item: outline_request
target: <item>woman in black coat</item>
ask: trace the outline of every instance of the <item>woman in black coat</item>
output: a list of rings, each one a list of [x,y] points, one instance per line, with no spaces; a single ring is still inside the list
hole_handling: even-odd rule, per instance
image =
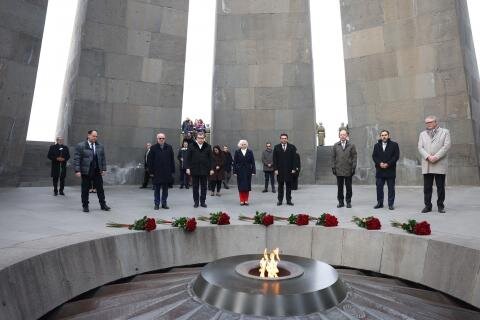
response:
[[[233,170],[234,175],[237,177],[237,182],[239,193],[240,205],[248,205],[249,193],[251,190],[251,180],[252,176],[256,174],[255,162],[253,153],[248,147],[248,142],[245,140],[240,140],[238,144],[239,149],[235,151],[234,157]]]
[[[212,159],[212,165],[214,173],[209,176],[211,196],[215,196],[215,188],[216,190],[216,196],[220,196],[221,185],[224,175],[224,162],[225,164],[224,154],[219,145],[213,146]]]

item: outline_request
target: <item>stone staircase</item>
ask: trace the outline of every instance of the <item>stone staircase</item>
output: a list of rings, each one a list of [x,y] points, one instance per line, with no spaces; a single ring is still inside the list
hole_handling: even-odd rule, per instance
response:
[[[332,174],[331,163],[331,158],[332,146],[318,146],[317,149],[316,172],[316,176],[315,178],[316,184],[323,184],[327,185],[336,184],[336,180],[334,175]]]
[[[51,162],[47,157],[49,147],[53,142],[26,141],[25,150],[22,166],[22,170],[20,171],[19,182],[19,187],[26,187],[49,186],[53,184],[50,176],[51,170]]]
[[[144,274],[118,281],[93,290],[63,305],[41,318],[42,320],[71,319],[178,319],[182,320],[193,319],[263,319],[259,317],[247,316],[224,311],[203,303],[190,294],[189,285],[202,268],[194,267],[192,268],[174,268],[166,272]],[[326,311],[305,316],[299,316],[295,319],[324,319],[346,320],[357,319],[390,320],[396,319],[437,320],[469,320],[480,319],[480,312],[469,305],[427,288],[397,279],[384,277],[377,274],[348,269],[336,269],[349,289],[348,297],[337,306]]]

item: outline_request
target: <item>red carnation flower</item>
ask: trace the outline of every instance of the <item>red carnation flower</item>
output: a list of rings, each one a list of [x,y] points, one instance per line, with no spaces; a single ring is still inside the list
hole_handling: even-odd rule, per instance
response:
[[[189,232],[193,232],[196,228],[196,223],[197,225],[195,218],[190,218],[186,221],[185,230]]]
[[[152,231],[156,229],[156,222],[154,218],[147,218],[145,225],[145,227],[144,225],[146,231]]]
[[[327,227],[331,227],[338,226],[338,219],[333,215],[326,213],[325,215],[325,219],[324,226]]]
[[[265,214],[262,219],[262,223],[264,226],[268,226],[274,223],[274,218],[273,216],[269,214]]]
[[[230,218],[228,214],[224,212],[222,212],[219,216],[217,225],[226,225],[230,224],[229,219],[230,221]]]
[[[427,221],[423,221],[421,222],[416,224],[414,228],[414,234],[419,235],[430,235],[431,233],[430,225]]]
[[[381,229],[381,224],[379,219],[374,217],[372,217],[366,221],[366,228],[369,230],[377,230]]]
[[[305,214],[298,214],[297,217],[296,221],[296,225],[300,226],[303,225],[308,225],[309,223],[309,215]]]

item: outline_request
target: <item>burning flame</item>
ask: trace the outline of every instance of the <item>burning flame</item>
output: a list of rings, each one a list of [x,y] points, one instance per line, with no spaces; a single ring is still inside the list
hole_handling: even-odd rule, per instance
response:
[[[261,260],[260,261],[260,267],[259,271],[260,273],[260,277],[265,277],[265,272],[267,272],[267,277],[270,278],[278,278],[278,274],[279,270],[277,266],[279,261],[280,261],[279,254],[279,248],[277,248],[268,253],[266,248],[265,248],[263,256]]]

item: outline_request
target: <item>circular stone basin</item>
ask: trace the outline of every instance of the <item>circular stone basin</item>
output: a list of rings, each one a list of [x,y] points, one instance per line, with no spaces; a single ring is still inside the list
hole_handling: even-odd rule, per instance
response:
[[[260,277],[259,264],[259,260],[253,260],[249,261],[246,261],[235,266],[235,271],[242,276],[250,278],[259,280],[274,281],[284,280],[298,277],[302,275],[304,271],[302,267],[297,264],[287,261],[282,260],[278,262],[277,267],[279,269],[278,278],[274,278]]]
[[[324,262],[296,256],[282,255],[280,267],[291,273],[280,278],[274,279],[262,278],[248,273],[253,269],[258,268],[260,254],[254,255],[243,255],[228,257],[214,261],[206,265],[191,285],[191,292],[202,301],[218,308],[236,313],[260,316],[298,316],[326,310],[342,302],[347,297],[347,291],[336,270]]]

